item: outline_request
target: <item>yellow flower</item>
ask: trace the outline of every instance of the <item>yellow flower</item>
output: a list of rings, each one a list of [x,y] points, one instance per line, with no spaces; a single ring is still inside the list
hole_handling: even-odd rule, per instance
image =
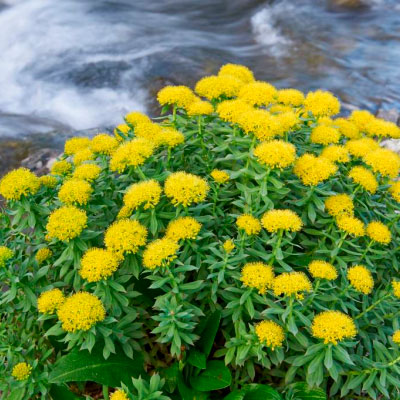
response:
[[[181,217],[175,220],[170,221],[167,227],[165,237],[172,240],[176,241],[188,239],[196,239],[197,236],[201,228],[201,224],[192,217]]]
[[[301,180],[304,185],[309,186],[315,186],[322,182],[326,180],[331,176],[337,172],[337,166],[333,162],[323,157],[317,157],[311,154],[307,153],[298,158],[294,167],[294,172]]]
[[[360,237],[365,235],[365,230],[364,223],[359,219],[353,216],[345,215],[341,215],[336,220],[338,228],[355,237]]]
[[[149,180],[133,184],[134,185],[130,186],[124,196],[124,203],[131,211],[138,209],[142,205],[145,210],[156,207],[155,206],[159,203],[162,190],[161,186],[157,181],[153,180]]]
[[[86,205],[93,191],[93,189],[89,183],[84,180],[78,179],[71,179],[64,182],[60,188],[58,195],[60,201],[65,204],[72,205],[70,204]]]
[[[126,394],[123,390],[118,389],[113,393],[110,396],[110,400],[129,400],[129,399]]]
[[[294,89],[282,89],[278,91],[277,97],[277,101],[285,105],[290,105],[296,107],[298,107],[302,105],[304,101],[304,95],[301,91]]]
[[[141,165],[153,154],[154,148],[154,144],[151,142],[143,138],[135,138],[134,140],[128,141],[123,144],[114,152],[110,161],[110,168],[112,171],[116,171],[120,173],[124,172],[128,167],[137,167]]]
[[[55,161],[51,168],[51,173],[55,175],[67,175],[72,169],[72,164],[65,160]]]
[[[374,283],[372,275],[370,271],[365,267],[361,265],[356,265],[348,269],[347,273],[347,277],[351,284],[355,289],[357,291],[367,295],[371,293],[373,289]]]
[[[400,202],[400,181],[398,181],[393,183],[392,183],[391,187],[390,185],[389,191],[393,198],[398,202]]]
[[[97,282],[103,279],[106,279],[112,275],[117,269],[119,264],[119,260],[117,256],[111,251],[99,248],[92,248],[87,250],[81,259],[81,268],[79,271],[80,276],[85,279],[89,282]]]
[[[176,254],[179,248],[179,244],[175,241],[168,238],[162,238],[164,239],[159,239],[152,242],[147,246],[143,254],[143,266],[151,270],[161,266],[169,264],[173,260],[178,256]]]
[[[133,111],[135,112],[133,112],[128,113],[125,117],[125,121],[129,124],[135,127],[137,124],[142,123],[151,123],[151,119],[146,115],[140,112]]]
[[[312,130],[310,137],[311,142],[314,143],[319,144],[326,145],[334,143],[338,143],[340,139],[340,134],[338,130],[329,126],[321,125],[316,127]]]
[[[65,155],[73,155],[77,153],[79,151],[88,148],[90,145],[90,139],[85,137],[73,137],[65,142],[64,151]]]
[[[169,128],[163,128],[160,133],[159,138],[159,142],[161,145],[165,145],[169,147],[170,148],[172,148],[184,142],[184,135],[176,129],[168,127]]]
[[[93,152],[96,153],[108,155],[111,155],[113,152],[118,146],[118,142],[115,137],[109,135],[105,133],[101,133],[93,137],[90,147]]]
[[[368,224],[366,230],[367,235],[373,240],[379,243],[385,244],[389,244],[391,240],[391,233],[388,227],[382,223],[378,221],[373,221]]]
[[[325,207],[327,211],[330,215],[334,217],[338,217],[342,215],[347,215],[352,216],[354,211],[354,205],[351,197],[346,194],[339,194],[328,197],[325,201]]]
[[[375,118],[369,122],[366,127],[366,132],[368,136],[384,138],[384,137],[399,138],[400,134],[400,129],[395,123],[378,118]]]
[[[80,235],[82,231],[86,226],[87,222],[87,216],[85,211],[81,210],[74,206],[63,206],[50,214],[46,228],[48,233],[46,237],[50,239],[55,238],[62,241],[68,241]]]
[[[91,182],[98,178],[99,174],[100,176],[101,169],[98,165],[91,163],[87,163],[81,165],[76,168],[72,176],[73,178],[81,180],[84,180],[88,182]]]
[[[400,344],[400,330],[396,330],[393,335],[392,339],[394,343],[399,344]]]
[[[251,70],[245,66],[241,65],[233,64],[224,64],[220,69],[218,75],[220,76],[229,75],[234,77],[240,80],[244,83],[248,83],[254,81],[254,76]]]
[[[145,245],[147,240],[147,229],[136,220],[122,219],[116,222],[115,222],[105,231],[104,242],[107,249],[121,256],[125,253],[136,253],[140,247]]]
[[[358,139],[362,136],[361,135],[357,126],[354,122],[348,120],[343,118],[338,118],[334,120],[334,125],[338,127],[340,134],[348,138],[349,139]]]
[[[168,104],[169,105],[175,105],[180,108],[186,108],[192,103],[197,100],[197,99],[192,90],[185,86],[179,85],[181,86],[167,86],[160,90],[157,95],[158,102],[163,106]]]
[[[400,298],[400,282],[398,281],[394,281],[393,279],[392,283],[393,291],[394,296],[398,298]]]
[[[205,77],[198,81],[195,87],[195,90],[197,94],[210,100],[219,98],[222,96],[230,98],[236,96],[243,85],[243,83],[241,80],[229,75],[225,75],[221,76],[211,76]]]
[[[338,114],[340,111],[340,103],[338,99],[333,95],[329,92],[319,90],[314,92],[309,92],[306,97],[304,103],[304,108],[306,112],[311,112],[315,117],[326,116],[332,116]]]
[[[346,142],[345,146],[352,155],[360,158],[365,156],[372,151],[379,149],[379,144],[374,140],[370,138],[360,138],[362,139],[351,140],[347,142]]]
[[[303,224],[301,218],[293,211],[288,209],[280,210],[274,209],[269,211],[268,211],[262,216],[261,221],[262,226],[269,232],[272,233],[282,230],[296,232],[301,230]]]
[[[329,160],[333,162],[337,162],[346,163],[350,161],[350,156],[348,151],[344,146],[338,145],[331,145],[329,146],[324,148],[322,152],[321,153],[321,157],[327,158]]]
[[[20,362],[14,366],[12,371],[12,375],[16,380],[21,381],[28,379],[31,374],[32,368],[30,365],[24,362]]]
[[[142,138],[147,140],[151,142],[156,146],[160,145],[161,144],[161,140],[160,135],[162,130],[161,126],[155,123],[151,122],[149,123],[138,123],[135,128],[134,133],[136,137]]]
[[[115,137],[119,143],[120,142],[126,140],[126,138],[131,130],[131,128],[129,125],[125,124],[120,124],[114,129],[114,133]]]
[[[60,289],[55,288],[41,293],[38,299],[37,304],[39,312],[51,315],[55,313],[63,303],[64,303],[65,299],[64,295]]]
[[[228,254],[232,252],[234,250],[235,246],[235,245],[231,239],[227,240],[223,243],[223,247],[224,251]]]
[[[48,188],[53,188],[57,185],[58,181],[56,177],[49,175],[44,175],[39,178],[40,184]]]
[[[225,121],[233,123],[238,123],[240,116],[246,112],[251,111],[252,107],[247,103],[242,100],[234,99],[236,100],[227,100],[222,102],[217,105],[217,112],[220,118]]]
[[[57,311],[57,315],[62,324],[63,329],[68,332],[87,331],[97,323],[103,321],[105,317],[105,310],[101,301],[93,294],[86,292],[79,292],[67,298],[65,302],[61,305]]]
[[[269,104],[274,102],[277,92],[276,88],[270,84],[266,82],[259,81],[255,81],[247,84],[242,87],[238,95],[238,98],[244,101],[253,106],[265,106]]]
[[[265,264],[261,262],[246,263],[241,272],[241,276],[240,280],[242,281],[244,286],[257,289],[260,294],[265,294],[267,289],[272,288],[275,275],[272,266]]]
[[[38,177],[32,172],[25,168],[19,168],[8,173],[1,179],[0,184],[0,193],[5,199],[10,200],[20,200],[22,196],[32,195],[36,194],[40,187],[40,181]]]
[[[278,135],[282,135],[281,136],[285,133],[290,131],[294,128],[299,124],[299,119],[297,115],[292,111],[288,111],[284,112],[279,114],[280,115],[273,116],[274,121],[276,122],[279,127],[278,131]]]
[[[10,249],[5,246],[0,246],[0,267],[4,267],[6,264],[6,262],[14,256],[14,252]]]
[[[257,235],[261,230],[261,225],[260,221],[256,218],[249,214],[243,214],[238,217],[236,223],[236,224],[240,230],[241,229],[245,231],[247,235]]]
[[[281,347],[283,342],[285,338],[284,332],[281,326],[274,322],[269,320],[265,320],[256,325],[255,328],[256,335],[258,336],[259,341],[269,347],[273,350],[277,347]]]
[[[338,274],[336,268],[331,264],[325,261],[319,260],[314,260],[309,264],[308,268],[310,273],[313,278],[318,279],[335,280],[338,276]]]
[[[361,166],[354,166],[350,171],[348,175],[354,182],[360,185],[367,191],[373,194],[377,191],[378,183],[373,173],[369,170]]]
[[[383,176],[387,176],[391,178],[395,178],[398,176],[400,168],[400,157],[394,152],[390,150],[381,148],[374,151],[370,152],[364,156],[364,162],[372,168],[375,173],[379,173]]]
[[[280,128],[275,118],[268,112],[264,110],[257,110],[255,109],[244,113],[240,115],[238,119],[238,123],[245,133],[248,134],[252,133],[261,141],[269,140],[273,138],[278,135],[282,135],[283,133]]]
[[[46,247],[38,250],[35,256],[36,261],[40,264],[42,263],[53,255],[52,251],[48,248]]]
[[[345,314],[339,311],[324,311],[317,315],[312,322],[311,330],[313,337],[323,340],[325,344],[331,344],[337,345],[338,342],[348,338],[353,338],[357,333],[356,327],[352,318]]]
[[[349,120],[355,124],[361,132],[366,132],[368,124],[376,118],[369,112],[365,110],[356,110],[351,113]]]
[[[268,142],[264,142],[260,144],[255,148],[254,153],[258,160],[258,162],[268,167],[273,169],[277,168],[279,169],[283,169],[293,164],[295,160],[296,154],[296,148],[293,144],[280,140],[275,140]]]
[[[164,189],[166,196],[170,198],[172,203],[176,206],[181,204],[186,207],[196,203],[204,201],[209,189],[207,182],[203,179],[195,175],[184,172],[177,172],[170,175],[166,180]]]
[[[212,104],[207,101],[200,101],[200,100],[192,103],[188,106],[187,111],[188,115],[191,116],[207,115],[212,114],[214,110]]]
[[[210,174],[213,179],[218,183],[221,184],[226,183],[229,179],[230,177],[228,173],[224,171],[216,169],[214,169]]]
[[[95,155],[90,148],[86,148],[76,152],[73,158],[73,163],[77,166],[82,164],[83,162],[93,160],[97,157]]]
[[[274,279],[273,286],[274,295],[278,296],[282,295],[287,296],[295,295],[297,298],[301,298],[302,294],[299,292],[309,292],[313,289],[311,283],[306,275],[302,272],[286,272],[279,275]]]
[[[273,104],[268,107],[268,111],[272,114],[279,114],[293,112],[293,108],[290,106],[285,105],[281,104]]]

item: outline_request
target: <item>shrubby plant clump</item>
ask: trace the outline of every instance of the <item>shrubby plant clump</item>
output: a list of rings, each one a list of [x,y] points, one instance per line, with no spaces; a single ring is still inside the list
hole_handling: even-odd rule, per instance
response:
[[[92,139],[77,137],[66,141],[64,155],[54,165],[50,175],[38,177],[23,167],[8,174],[0,181],[0,193],[7,201],[1,218],[0,249],[1,306],[0,351],[2,361],[1,390],[8,399],[71,399],[89,392],[85,380],[102,384],[104,399],[276,399],[373,398],[398,398],[400,383],[400,279],[398,253],[399,246],[400,156],[379,146],[383,137],[400,138],[400,130],[395,124],[376,118],[367,111],[355,111],[347,118],[333,118],[341,111],[338,99],[328,92],[316,91],[305,95],[296,89],[278,90],[268,83],[255,80],[251,71],[243,66],[227,64],[216,75],[201,79],[194,88],[168,85],[157,94],[166,116],[154,121],[139,112],[131,112],[115,130],[115,135],[99,134]]]

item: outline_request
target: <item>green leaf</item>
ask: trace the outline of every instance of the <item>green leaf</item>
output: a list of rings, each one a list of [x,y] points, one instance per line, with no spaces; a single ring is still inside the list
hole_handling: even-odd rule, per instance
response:
[[[323,390],[319,388],[311,388],[304,382],[299,382],[290,386],[290,390],[288,391],[292,394],[291,400],[327,400],[327,396]]]
[[[236,390],[225,397],[224,400],[259,400],[263,399],[267,400],[282,400],[281,395],[274,389],[268,385],[254,384],[250,384],[245,386],[241,390]]]
[[[83,399],[82,397],[78,396],[72,392],[65,386],[56,385],[52,385],[50,391],[50,395],[53,400],[76,400]]]
[[[23,400],[24,398],[25,392],[25,388],[21,387],[23,388],[17,388],[11,391],[11,392],[7,397],[8,400]]]
[[[190,382],[193,388],[196,390],[204,392],[208,391],[221,389],[226,387],[230,385],[232,380],[231,374],[229,369],[225,366],[224,362],[220,361],[209,361],[207,364],[207,368],[201,372],[198,376],[191,377]]]
[[[121,382],[130,385],[132,377],[136,377],[144,373],[143,366],[143,359],[140,353],[134,353],[133,360],[125,356],[122,351],[118,351],[116,355],[111,355],[106,361],[102,355],[102,349],[97,347],[93,349],[92,353],[85,351],[74,350],[65,356],[61,357],[55,365],[55,367],[49,376],[49,383],[56,383],[74,382],[85,381],[93,381],[105,385],[113,387],[120,386]]]
[[[207,316],[205,320],[200,324],[198,332],[196,332],[200,337],[196,345],[196,347],[204,353],[207,358],[210,353],[219,327],[221,316],[221,311],[216,311],[211,314]]]
[[[206,369],[206,356],[201,352],[194,348],[192,348],[189,352],[188,359],[187,357],[187,362],[191,365],[196,367],[200,369]]]

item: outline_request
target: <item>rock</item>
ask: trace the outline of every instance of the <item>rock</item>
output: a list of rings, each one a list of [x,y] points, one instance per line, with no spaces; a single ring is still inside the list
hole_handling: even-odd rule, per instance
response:
[[[394,109],[384,110],[386,109],[379,109],[376,115],[376,117],[399,124],[400,120],[400,114],[398,110]]]
[[[359,0],[330,0],[329,2],[332,6],[348,8],[354,9],[367,7],[369,5],[365,2],[367,1]]]
[[[38,175],[43,175],[49,173],[50,169],[56,158],[60,155],[60,151],[55,149],[47,148],[42,149],[38,150],[26,158],[21,161],[21,166],[25,167],[36,173]]]

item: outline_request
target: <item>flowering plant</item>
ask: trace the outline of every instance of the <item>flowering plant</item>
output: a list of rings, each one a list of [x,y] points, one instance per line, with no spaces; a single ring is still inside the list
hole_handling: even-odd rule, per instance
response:
[[[1,291],[0,355],[2,363],[0,390],[11,399],[70,399],[87,393],[87,380],[102,384],[104,399],[284,399],[368,398],[397,398],[400,385],[400,301],[399,248],[400,156],[380,146],[383,137],[400,138],[400,128],[365,111],[355,111],[347,118],[332,118],[340,112],[340,101],[329,92],[317,91],[304,94],[294,89],[278,90],[267,82],[256,81],[249,68],[228,63],[216,75],[201,79],[193,90],[183,86],[166,87],[157,94],[165,115],[158,124],[139,112],[131,112],[112,135],[100,134],[91,139],[78,137],[66,141],[64,155],[53,165],[51,174],[40,178],[23,168],[8,173],[0,182],[0,193],[7,201],[1,217],[0,277]]]

